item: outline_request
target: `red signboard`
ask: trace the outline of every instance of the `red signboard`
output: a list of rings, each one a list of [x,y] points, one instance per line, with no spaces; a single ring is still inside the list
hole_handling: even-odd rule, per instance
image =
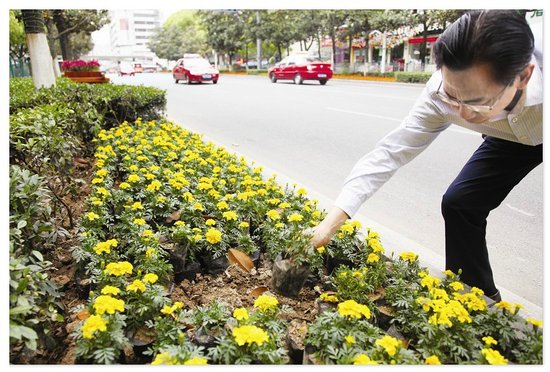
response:
[[[415,38],[411,38],[408,40],[409,44],[422,43],[423,41],[423,37],[413,37]],[[426,38],[427,43],[428,42],[434,42],[436,41],[438,37],[436,36],[430,36]]]

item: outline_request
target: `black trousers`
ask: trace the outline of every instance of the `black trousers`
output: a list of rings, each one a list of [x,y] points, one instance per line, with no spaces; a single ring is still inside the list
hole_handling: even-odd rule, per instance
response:
[[[499,206],[512,189],[533,169],[542,162],[543,156],[542,144],[537,146],[529,146],[492,137],[485,137],[484,141],[468,161],[459,174],[449,187],[442,199],[442,212],[445,222],[446,248],[446,268],[456,273],[462,269],[461,280],[468,285],[480,288],[489,296],[496,293],[497,289],[494,283],[486,242],[486,233],[487,217],[492,210]]]

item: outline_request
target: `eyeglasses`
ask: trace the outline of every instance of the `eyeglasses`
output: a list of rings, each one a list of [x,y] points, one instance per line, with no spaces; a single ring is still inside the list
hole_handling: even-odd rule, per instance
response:
[[[505,86],[503,90],[496,96],[491,100],[495,102],[491,105],[475,105],[467,104],[457,99],[451,98],[444,93],[440,91],[443,81],[441,81],[436,94],[440,100],[453,107],[459,109],[461,106],[471,111],[479,113],[486,113],[491,112],[501,99],[503,95],[506,90],[510,85]]]

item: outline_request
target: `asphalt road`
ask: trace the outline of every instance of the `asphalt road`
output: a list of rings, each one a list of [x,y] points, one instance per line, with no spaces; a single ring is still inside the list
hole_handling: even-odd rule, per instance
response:
[[[296,86],[291,82],[270,83],[266,77],[222,75],[217,85],[208,83],[192,85],[174,84],[170,74],[142,74],[134,77],[111,77],[114,83],[151,85],[167,90],[167,117],[192,130],[203,133],[205,137],[240,153],[270,170],[304,186],[328,209],[340,190],[343,181],[357,160],[373,148],[376,142],[401,122],[422,90],[422,85],[341,80],[332,79],[324,87],[313,81]],[[444,228],[440,210],[441,195],[482,140],[479,134],[452,125],[424,152],[403,168],[370,199],[365,203],[357,216],[381,234],[386,250],[401,251],[414,250],[431,265],[442,270],[444,263]],[[535,306],[534,315],[539,315],[543,302],[543,169],[540,165],[513,190],[499,208],[489,215],[487,239],[496,285],[512,298],[519,298]]]

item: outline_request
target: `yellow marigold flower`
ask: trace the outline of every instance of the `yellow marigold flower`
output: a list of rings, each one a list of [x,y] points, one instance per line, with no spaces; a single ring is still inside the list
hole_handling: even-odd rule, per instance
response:
[[[254,305],[255,308],[259,308],[263,311],[269,310],[268,309],[277,307],[278,303],[279,303],[276,297],[265,294],[262,294],[255,300]]]
[[[103,187],[99,187],[95,190],[100,194],[104,196],[102,197],[107,197],[111,195],[110,191],[106,189]]]
[[[193,210],[198,211],[204,211],[204,208],[201,203],[197,203],[193,205]]]
[[[501,355],[497,350],[494,350],[489,348],[485,348],[480,351],[489,364],[494,365],[504,365],[508,364],[508,360]]]
[[[160,190],[161,186],[162,186],[161,182],[157,180],[154,180],[147,186],[147,190],[152,192]]]
[[[179,302],[175,302],[172,306],[168,305],[166,305],[161,309],[161,313],[169,315],[178,310],[183,308],[183,303],[178,301]]]
[[[386,335],[380,339],[376,340],[375,343],[377,346],[381,346],[386,351],[388,355],[393,356],[397,353],[397,348],[401,345],[401,341],[395,338],[388,335]]]
[[[277,205],[281,203],[280,199],[276,198],[272,198],[267,201],[269,203],[267,204],[273,205]]]
[[[344,223],[340,228],[339,230],[344,233],[351,234],[354,232],[354,227],[349,223]]]
[[[88,214],[87,212],[85,216],[88,220],[93,221],[96,219],[99,219],[100,217],[99,215],[93,212],[89,212]]]
[[[276,220],[280,219],[280,215],[278,211],[276,210],[270,210],[265,214],[272,220]]]
[[[444,273],[447,277],[452,278],[456,276],[455,273],[454,273],[450,270],[445,270]]]
[[[96,173],[97,176],[101,177],[105,177],[108,173],[109,172],[105,169],[99,169]]]
[[[319,254],[323,254],[326,250],[325,246],[319,246],[321,247],[317,247],[316,249]]]
[[[127,181],[130,183],[135,183],[140,181],[141,179],[138,175],[134,174],[130,174],[132,175],[129,175]]]
[[[158,195],[156,199],[157,201],[157,202],[162,204],[163,203],[166,201],[166,197],[161,195],[159,195],[159,197]]]
[[[405,261],[413,262],[416,261],[418,256],[415,253],[411,252],[403,252],[400,254],[400,258]]]
[[[278,207],[282,209],[286,209],[291,207],[291,205],[287,202],[283,202],[279,204]]]
[[[219,243],[222,239],[222,235],[221,231],[218,230],[213,228],[211,228],[206,232],[205,236],[207,241],[211,244],[215,244]]]
[[[370,253],[367,259],[368,264],[369,263],[377,262],[381,259],[380,258],[377,254],[373,253]]]
[[[431,355],[425,359],[425,364],[428,365],[441,365],[441,362],[439,358],[435,355]]]
[[[158,275],[157,275],[153,273],[148,273],[144,275],[143,280],[143,281],[147,283],[154,284],[158,279]]]
[[[498,342],[492,337],[490,336],[487,336],[482,338],[482,339],[485,343],[485,345],[489,346],[493,345],[497,345]]]
[[[250,325],[245,325],[233,328],[232,334],[234,337],[236,342],[240,347],[246,344],[251,345],[255,343],[259,346],[268,341],[269,337],[266,331],[256,326]]]
[[[195,357],[188,360],[183,363],[185,365],[206,365],[208,364],[208,360],[204,358],[196,357]]]
[[[227,202],[225,201],[221,201],[217,203],[216,206],[219,210],[224,210],[229,208],[229,206]]]
[[[246,308],[240,307],[242,308],[238,308],[233,311],[233,317],[239,321],[244,320],[246,320],[250,317]]]
[[[355,337],[352,335],[349,335],[345,336],[345,342],[350,345],[352,345],[356,343]]]
[[[116,287],[110,285],[106,285],[101,291],[102,294],[107,295],[117,295],[120,293],[120,289]]]
[[[297,190],[296,193],[301,196],[307,195],[308,192],[307,191],[305,188],[301,188]]]
[[[379,241],[375,239],[369,239],[367,240],[368,246],[372,248],[374,253],[382,253],[384,252],[384,248],[383,247]]]
[[[358,221],[356,220],[352,220],[350,223],[352,226],[353,227],[357,230],[361,229],[362,228],[362,224]]]
[[[205,223],[208,226],[212,226],[216,225],[216,221],[213,219],[207,219]]]
[[[149,229],[147,229],[143,231],[141,237],[146,238],[150,237],[154,235],[153,231]]]
[[[338,300],[337,296],[329,294],[330,293],[323,293],[320,295],[320,299],[326,302],[338,302]]]
[[[297,213],[293,213],[288,217],[288,221],[291,222],[299,222],[303,220],[303,216],[302,215]]]
[[[284,225],[283,223],[279,223],[275,224],[275,227],[279,229],[281,229],[285,226]]]
[[[534,326],[540,328],[542,328],[543,322],[542,320],[537,320],[533,318],[529,317],[528,316],[527,321],[530,323]]]
[[[132,273],[133,268],[132,264],[126,261],[122,261],[124,262],[109,263],[106,267],[105,272],[110,275],[119,276]]]
[[[346,316],[353,317],[359,319],[363,316],[368,319],[371,317],[371,313],[369,307],[365,305],[360,304],[353,300],[348,300],[338,304],[338,311],[341,316]]]
[[[378,362],[374,361],[376,360],[372,360],[365,354],[358,354],[354,359],[354,365],[378,365]]]
[[[138,291],[143,292],[145,292],[146,288],[144,283],[141,280],[137,279],[130,283],[132,284],[127,285],[126,290],[135,292],[137,293]]]
[[[137,172],[139,169],[140,168],[136,165],[134,164],[130,166],[129,169],[132,172]]]
[[[455,281],[455,282],[450,283],[450,287],[455,291],[465,290],[464,289],[464,285],[460,282]]]
[[[146,257],[146,258],[151,259],[155,255],[156,251],[156,249],[151,247],[149,249],[148,247],[145,253]]]
[[[196,234],[193,236],[193,240],[196,242],[197,242],[203,239],[203,236],[200,234]]]
[[[126,182],[122,182],[119,184],[119,188],[124,190],[129,188],[132,186],[128,183]]]
[[[177,359],[169,354],[168,352],[164,352],[156,355],[155,359],[151,362],[151,365],[173,365],[177,364]]]
[[[239,225],[239,227],[245,229],[249,227],[250,226],[248,222],[241,222]]]
[[[145,225],[146,221],[142,218],[138,218],[134,219],[133,223],[136,225],[141,226]]]
[[[134,202],[131,207],[132,211],[133,210],[143,209],[143,206],[141,202]]]
[[[471,287],[470,292],[475,295],[480,296],[484,295],[484,291],[476,287]]]
[[[108,295],[100,295],[95,299],[93,307],[96,313],[100,315],[105,314],[103,313],[113,314],[117,311],[122,312],[124,311],[124,300],[114,298]]]
[[[364,274],[362,272],[358,271],[353,271],[352,274],[353,277],[358,279],[362,279],[364,278]]]
[[[117,247],[119,242],[115,239],[111,239],[104,242],[100,242],[94,247],[94,251],[99,255],[104,252],[108,254],[110,253],[112,247]]]
[[[368,235],[368,239],[379,239],[380,237],[379,233],[374,231],[369,231]]]
[[[222,216],[228,221],[232,220],[235,221],[236,221],[238,217],[236,212],[232,211],[226,211],[228,212],[223,212]]]
[[[99,315],[92,315],[87,318],[81,328],[83,337],[87,339],[91,339],[94,337],[94,333],[98,331],[103,332],[107,330],[107,321]]]

